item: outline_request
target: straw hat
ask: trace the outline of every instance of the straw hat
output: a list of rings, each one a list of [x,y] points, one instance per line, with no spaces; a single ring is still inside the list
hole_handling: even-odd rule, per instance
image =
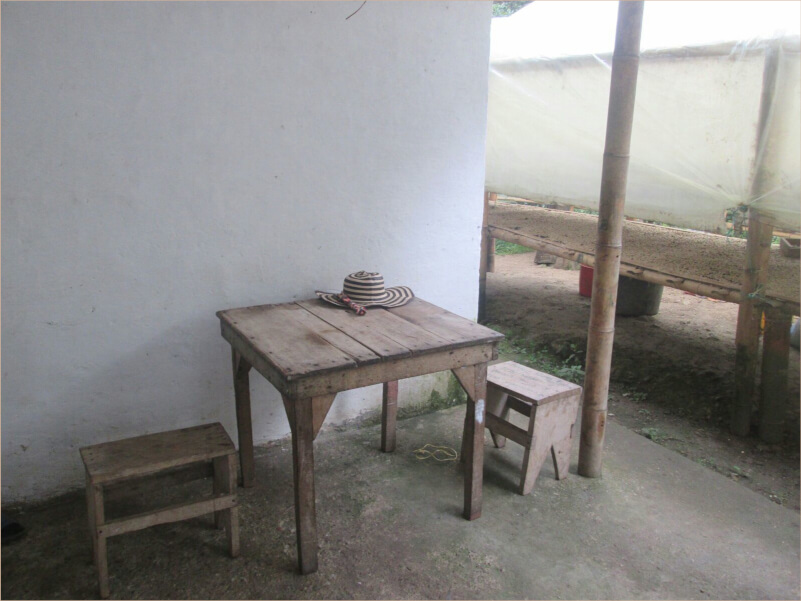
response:
[[[348,275],[344,280],[342,294],[348,297],[355,303],[366,307],[375,306],[391,308],[401,306],[409,302],[415,296],[410,288],[403,286],[385,288],[383,275],[376,272],[361,271]],[[319,298],[334,305],[342,307],[348,306],[339,297],[339,293],[328,293],[320,291],[315,291]]]

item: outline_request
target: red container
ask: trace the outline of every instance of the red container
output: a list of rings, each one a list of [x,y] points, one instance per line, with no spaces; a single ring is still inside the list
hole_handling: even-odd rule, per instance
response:
[[[589,298],[591,297],[594,271],[593,268],[582,264],[580,267],[579,290],[579,295]]]

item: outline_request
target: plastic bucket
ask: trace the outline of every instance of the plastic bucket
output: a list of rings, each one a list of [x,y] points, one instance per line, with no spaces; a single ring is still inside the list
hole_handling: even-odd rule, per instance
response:
[[[616,310],[616,315],[623,316],[633,316],[654,315],[658,314],[664,286],[623,276],[619,276]],[[590,298],[592,294],[592,288],[594,269],[581,264],[579,282],[579,294],[584,297]]]
[[[584,297],[590,298],[592,293],[592,288],[594,269],[585,265],[580,265],[579,290],[579,294]]]
[[[618,286],[616,315],[623,316],[650,316],[658,314],[664,286],[631,278],[624,276],[620,276]]]

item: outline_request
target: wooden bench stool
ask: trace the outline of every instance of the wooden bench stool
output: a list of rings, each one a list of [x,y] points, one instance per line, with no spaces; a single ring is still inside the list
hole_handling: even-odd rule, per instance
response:
[[[226,527],[229,550],[232,557],[239,556],[239,533],[237,499],[235,493],[237,468],[235,447],[221,424],[214,423],[200,426],[148,435],[81,448],[80,452],[86,469],[88,514],[93,547],[94,560],[98,574],[100,595],[105,599],[109,594],[109,585],[106,544],[106,538],[161,524],[183,520],[214,512],[217,528]],[[154,474],[173,468],[202,461],[212,461],[214,475],[213,494],[203,499],[131,516],[107,521],[104,516],[104,487],[125,480]]]
[[[553,460],[556,479],[560,480],[567,477],[575,426],[583,387],[510,361],[489,366],[487,374],[487,411],[485,425],[490,431],[495,447],[503,448],[507,438],[521,445],[525,448],[519,491],[523,496],[530,493],[549,451]],[[510,409],[529,417],[528,429],[524,430],[507,420]]]

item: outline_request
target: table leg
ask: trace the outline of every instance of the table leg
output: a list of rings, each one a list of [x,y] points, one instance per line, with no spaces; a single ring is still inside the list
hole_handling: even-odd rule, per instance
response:
[[[313,397],[292,399],[290,409],[293,413],[294,428],[292,432],[294,487],[298,563],[301,574],[308,574],[317,571],[317,548],[313,445],[314,434],[313,423]]]
[[[245,487],[252,487],[254,482],[254,455],[251,412],[249,377],[250,365],[237,351],[232,349],[232,356],[234,387],[241,472],[242,472],[241,485]]]
[[[384,452],[394,452],[396,445],[396,425],[397,409],[398,387],[398,380],[389,382],[383,384],[382,418],[381,437],[381,450]]]
[[[484,438],[487,378],[487,363],[484,363],[452,370],[467,393],[468,397],[464,431],[463,448],[465,470],[464,493],[464,508],[463,515],[465,519],[472,520],[479,518],[481,514],[482,498]]]

